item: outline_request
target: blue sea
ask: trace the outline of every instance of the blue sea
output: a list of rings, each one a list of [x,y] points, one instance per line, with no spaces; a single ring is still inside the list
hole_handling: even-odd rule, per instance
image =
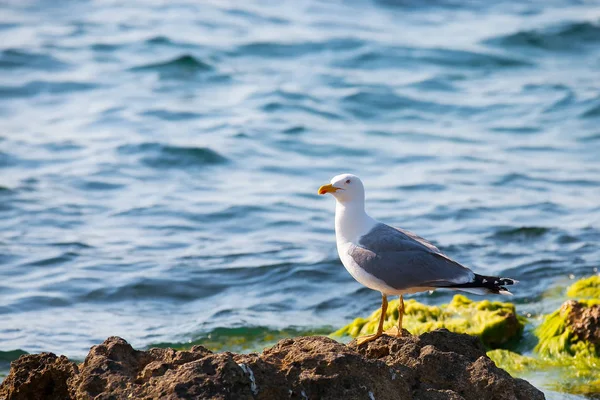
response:
[[[598,1],[437,0],[169,1],[24,1],[10,0],[0,3],[0,369],[6,374],[8,362],[24,352],[50,351],[82,360],[91,346],[112,335],[122,336],[136,347],[208,343],[217,348],[242,350],[289,335],[329,332],[379,307],[380,295],[357,284],[340,264],[335,247],[333,198],[317,196],[317,188],[339,173],[357,173],[366,184],[368,213],[379,220],[411,230],[433,241],[452,257],[480,273],[507,276],[520,280],[513,298],[522,314],[534,317],[554,310],[565,299],[552,295],[579,278],[597,273],[600,265],[600,9]],[[448,302],[453,293],[439,292],[412,296],[430,305]]]

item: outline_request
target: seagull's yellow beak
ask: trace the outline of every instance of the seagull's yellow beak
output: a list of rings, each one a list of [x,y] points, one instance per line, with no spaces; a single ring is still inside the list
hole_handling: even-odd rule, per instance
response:
[[[323,195],[327,193],[333,193],[339,190],[339,188],[335,187],[331,184],[326,184],[328,185],[324,185],[319,188],[318,193],[319,195]]]

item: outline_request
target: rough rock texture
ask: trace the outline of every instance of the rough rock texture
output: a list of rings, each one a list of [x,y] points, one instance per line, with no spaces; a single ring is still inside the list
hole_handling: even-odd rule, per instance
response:
[[[570,312],[567,317],[568,322],[574,334],[581,340],[583,340],[600,347],[600,304],[595,304],[587,306],[581,302],[569,301]]]
[[[76,365],[63,356],[58,357],[51,353],[42,353],[34,355],[23,355],[17,360],[11,363],[11,370],[9,374],[0,386],[0,400],[7,396],[8,399],[49,400],[60,400],[65,399],[65,395],[68,391],[67,380],[78,372]]]
[[[293,399],[419,399],[426,400],[449,399],[520,399],[527,400],[544,399],[543,394],[524,380],[516,379],[497,367],[485,354],[483,346],[477,338],[442,330],[417,336],[406,335],[401,338],[384,337],[362,346],[353,342],[346,346],[328,338],[317,336],[285,339],[260,354],[213,353],[198,345],[187,352],[169,349],[152,349],[148,351],[136,351],[122,338],[112,337],[92,349],[84,362],[78,366],[64,358],[47,353],[23,356],[12,364],[10,374],[0,387],[0,399],[132,399]]]
[[[518,375],[525,373],[539,376],[546,373],[549,377],[546,384],[551,390],[578,395],[590,396],[596,398],[600,392],[600,374],[598,374],[598,365],[600,365],[600,299],[583,299],[578,301],[572,300],[565,301],[558,310],[546,316],[542,324],[537,327],[535,332],[539,340],[532,357],[519,354],[506,350],[492,350],[487,353],[496,364],[510,373]]]
[[[479,339],[465,334],[454,334],[444,329],[412,337],[405,331],[406,337],[399,339],[383,337],[378,340],[359,347],[355,347],[355,341],[348,345],[370,359],[378,359],[384,361],[388,366],[405,369],[404,380],[410,387],[412,398],[428,400],[452,398],[453,399],[544,399],[543,394],[526,381],[512,378],[507,372],[498,368],[485,354],[485,349]]]
[[[535,349],[537,353],[543,356],[583,356],[600,357],[600,300],[568,300],[555,312],[547,316],[544,321],[536,330],[539,341]]]

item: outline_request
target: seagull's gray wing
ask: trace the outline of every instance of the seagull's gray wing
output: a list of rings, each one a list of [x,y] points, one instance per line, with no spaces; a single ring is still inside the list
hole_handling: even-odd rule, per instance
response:
[[[370,232],[360,238],[358,246],[351,246],[348,253],[360,267],[370,274],[383,281],[389,286],[399,290],[421,287],[447,287],[470,282],[475,278],[472,271],[447,257],[434,245],[411,232],[399,229],[380,223],[375,226]]]

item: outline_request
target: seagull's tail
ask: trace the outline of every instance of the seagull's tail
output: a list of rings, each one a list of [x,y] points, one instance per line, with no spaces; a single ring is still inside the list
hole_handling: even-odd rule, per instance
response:
[[[479,275],[475,273],[474,278],[471,282],[452,286],[451,288],[454,289],[476,294],[499,294],[512,296],[512,294],[505,286],[516,284],[518,281],[513,279]]]

